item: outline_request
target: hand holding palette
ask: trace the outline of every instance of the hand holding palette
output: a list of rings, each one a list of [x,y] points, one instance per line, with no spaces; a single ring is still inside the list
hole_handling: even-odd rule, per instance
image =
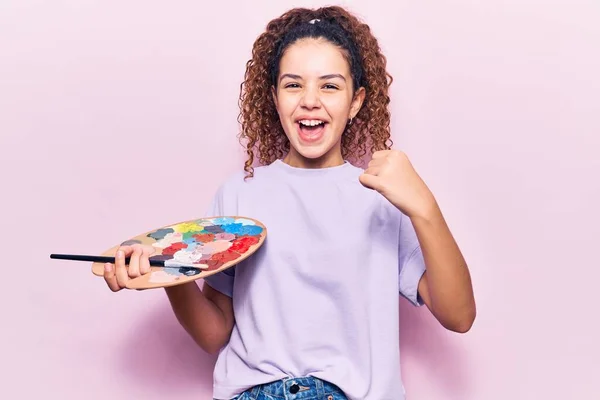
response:
[[[49,257],[54,259],[91,261],[93,275],[104,276],[104,262],[114,263],[115,252],[122,246],[138,244],[144,246],[151,246],[155,251],[150,257],[151,272],[130,280],[126,287],[130,289],[146,289],[173,286],[209,276],[234,266],[254,253],[264,242],[267,232],[266,227],[257,220],[244,217],[212,217],[181,222],[138,235],[106,251],[100,256],[53,254]]]

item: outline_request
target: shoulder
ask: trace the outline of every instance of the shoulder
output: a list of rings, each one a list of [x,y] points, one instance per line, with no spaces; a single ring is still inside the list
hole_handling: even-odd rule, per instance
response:
[[[259,182],[265,179],[269,174],[270,165],[265,166],[260,166],[254,167],[252,176],[248,174],[245,170],[241,169],[234,172],[225,177],[225,178],[220,186],[223,188],[228,188],[232,189],[245,187],[256,184],[256,182]]]
[[[242,169],[229,174],[225,178],[217,188],[217,196],[228,197],[239,194],[244,191],[253,189],[262,182],[269,181],[268,177],[269,173],[269,166],[259,166],[254,168],[253,175],[249,177],[247,172]]]

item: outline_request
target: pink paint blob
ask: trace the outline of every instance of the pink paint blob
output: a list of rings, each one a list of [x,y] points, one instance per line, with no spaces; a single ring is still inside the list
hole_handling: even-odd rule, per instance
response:
[[[215,235],[215,240],[220,240],[231,241],[235,239],[237,237],[233,234],[229,233],[219,233]]]
[[[198,248],[200,252],[204,255],[217,253],[225,251],[232,246],[232,242],[225,240],[217,240],[213,242],[206,243]]]

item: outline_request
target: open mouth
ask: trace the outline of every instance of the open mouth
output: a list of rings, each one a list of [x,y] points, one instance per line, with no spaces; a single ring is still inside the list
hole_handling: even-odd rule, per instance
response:
[[[321,120],[313,119],[304,119],[297,121],[298,131],[301,139],[306,142],[314,142],[319,141],[322,137],[324,133],[327,122]]]
[[[318,120],[299,120],[298,123],[301,129],[309,131],[316,130],[321,127],[322,127],[326,124],[324,121]]]

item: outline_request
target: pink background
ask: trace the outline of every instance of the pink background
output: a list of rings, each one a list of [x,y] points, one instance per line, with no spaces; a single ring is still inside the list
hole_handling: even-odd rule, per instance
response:
[[[237,95],[252,42],[268,21],[291,6],[319,4],[289,0],[241,2],[159,1],[3,0],[0,4],[0,109],[3,245],[14,254],[4,260],[1,342],[3,398],[116,399],[210,399],[213,360],[196,347],[175,321],[163,291],[111,293],[100,278],[93,277],[88,264],[48,260],[51,252],[97,253],[133,235],[168,223],[200,216],[218,184],[241,165],[243,151],[237,143]],[[436,325],[425,309],[415,310],[402,301],[403,371],[410,400],[598,399],[600,390],[591,380],[600,376],[598,315],[600,167],[600,2],[589,1],[361,1],[347,2],[370,23],[388,57],[393,83],[393,131],[397,147],[406,151],[439,200],[472,269],[479,314],[473,329],[466,335],[451,334]]]

